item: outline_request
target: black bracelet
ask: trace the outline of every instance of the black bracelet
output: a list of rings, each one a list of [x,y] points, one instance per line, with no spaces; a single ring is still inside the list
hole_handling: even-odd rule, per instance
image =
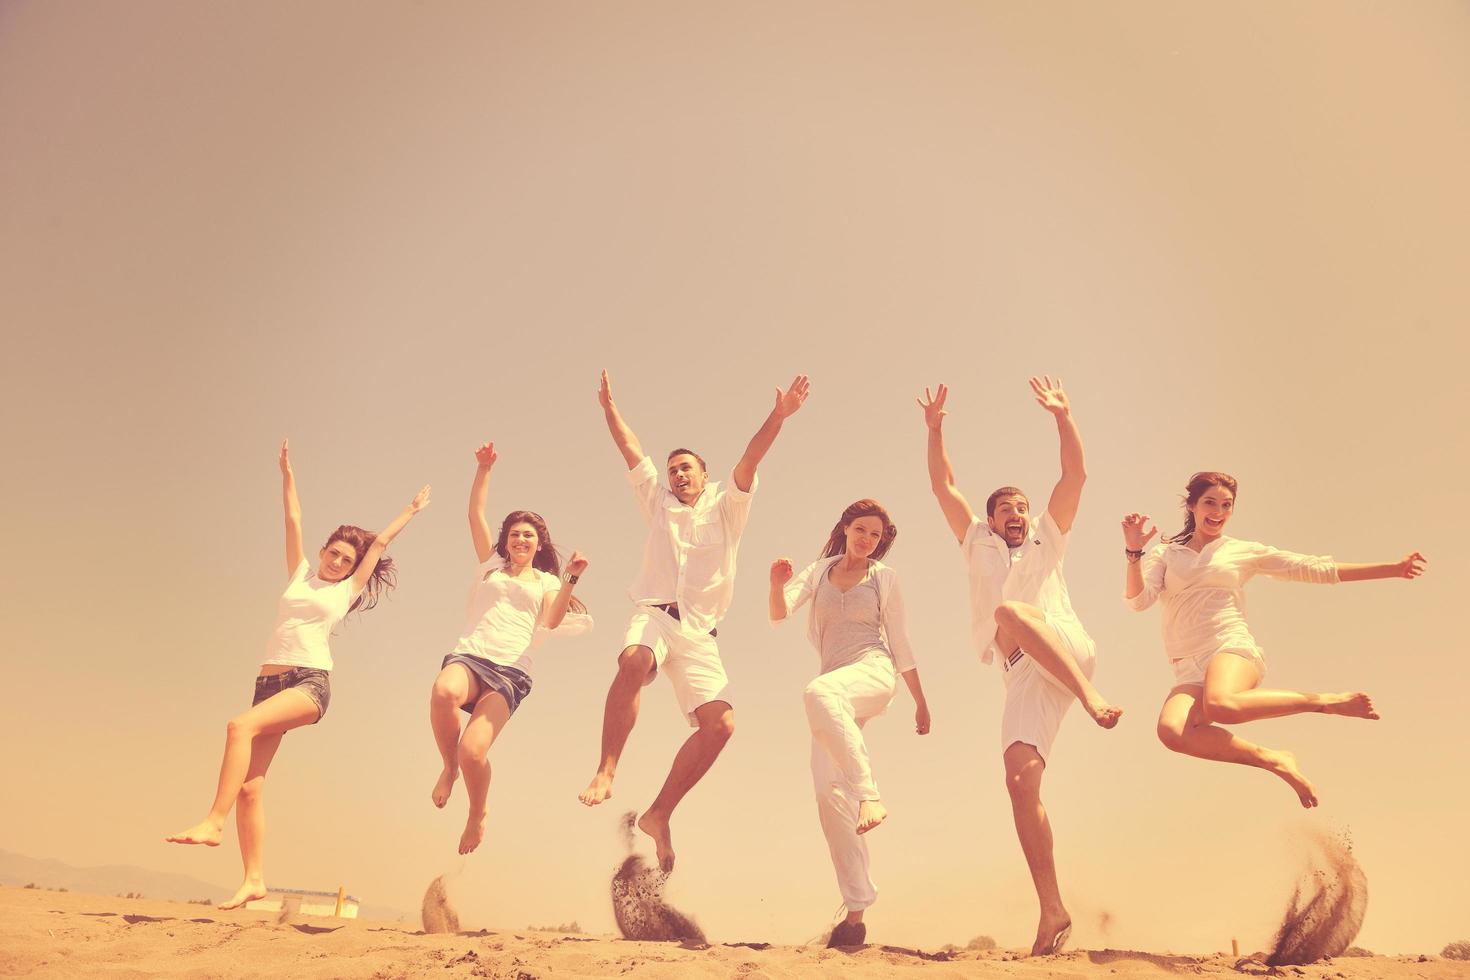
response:
[[[577,583],[579,579],[578,575],[569,573],[565,580],[568,585],[573,585]]]
[[[1141,558],[1144,554],[1144,549],[1129,549],[1125,547],[1125,554],[1128,558],[1136,560]]]

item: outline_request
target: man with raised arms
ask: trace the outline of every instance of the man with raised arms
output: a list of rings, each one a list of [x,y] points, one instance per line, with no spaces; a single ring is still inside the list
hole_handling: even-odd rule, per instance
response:
[[[920,401],[928,431],[927,459],[931,488],[966,557],[969,571],[973,637],[985,664],[996,660],[1003,670],[1006,694],[1001,726],[1003,758],[1015,825],[1039,898],[1040,916],[1032,956],[1059,953],[1070,935],[1071,920],[1061,900],[1053,856],[1053,840],[1049,819],[1040,798],[1040,785],[1054,738],[1073,699],[1103,728],[1113,728],[1123,711],[1105,701],[1089,681],[1095,665],[1095,646],[1072,610],[1062,572],[1063,558],[1086,476],[1081,439],[1059,380],[1032,378],[1029,382],[1039,405],[1055,417],[1060,439],[1062,472],[1042,516],[1033,519],[1027,497],[1014,486],[1001,487],[988,496],[985,520],[978,518],[956,485],[941,433],[948,387],[943,385]]]
[[[598,395],[611,436],[629,468],[628,477],[648,530],[640,570],[629,591],[635,607],[606,701],[599,768],[579,799],[590,807],[609,799],[618,761],[637,718],[641,690],[662,670],[671,680],[678,705],[695,730],[680,748],[658,797],[638,820],[638,827],[653,839],[662,871],[671,872],[675,864],[669,822],[674,808],[709,769],[734,731],[733,709],[727,695],[728,680],[716,645],[717,625],[729,608],[733,592],[738,547],[756,488],[756,471],[786,419],[800,408],[809,393],[808,377],[799,374],[787,390],[776,389],[774,407],[745,450],[728,483],[708,483],[704,459],[688,449],[675,449],[666,460],[669,489],[660,486],[657,469],[617,410],[605,370]]]

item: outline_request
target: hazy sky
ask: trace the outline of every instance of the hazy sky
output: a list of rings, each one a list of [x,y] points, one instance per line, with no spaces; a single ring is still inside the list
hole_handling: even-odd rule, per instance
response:
[[[674,897],[718,940],[805,941],[840,903],[814,809],[800,691],[817,666],[800,630],[765,625],[765,569],[773,557],[813,558],[843,506],[867,495],[887,504],[935,733],[915,737],[907,694],[866,731],[891,820],[871,839],[880,898],[869,935],[893,943],[1030,942],[1036,905],[1004,795],[998,738],[1001,679],[970,648],[963,565],[927,488],[919,391],[942,380],[953,387],[947,435],[961,486],[976,501],[1004,482],[1044,499],[1058,471],[1054,427],[1025,386],[1032,372],[1063,377],[1085,440],[1091,476],[1066,564],[1074,605],[1099,644],[1098,686],[1128,712],[1111,734],[1069,717],[1044,784],[1078,944],[1193,950],[1262,946],[1289,893],[1304,825],[1350,829],[1373,892],[1360,943],[1379,951],[1432,951],[1464,935],[1469,886],[1465,642],[1454,611],[1466,589],[1464,330],[1470,302],[1470,10],[1460,3],[1130,4],[882,3],[98,3],[0,2],[0,251],[5,531],[0,848],[82,864],[129,863],[238,883],[233,825],[217,851],[161,843],[208,808],[228,716],[246,706],[284,582],[276,447],[290,436],[311,551],[338,522],[380,527],[427,481],[436,501],[394,544],[401,587],[335,639],[334,703],[323,725],[289,735],[268,779],[267,880],[410,909],[442,871],[468,927],[568,922],[612,930],[606,880],[620,857],[618,815],[650,802],[686,729],[664,680],[649,689],[610,804],[581,808],[644,531],[595,401],[598,370],[610,370],[621,409],[652,455],[691,445],[723,477],[767,412],[775,385],[809,372],[814,392],[763,463],[733,610],[719,632],[738,718],[735,740],[676,816]],[[1155,612],[1125,610],[1119,516],[1137,508],[1176,528],[1178,488],[1201,467],[1240,478],[1235,535],[1355,562],[1428,554],[1426,578],[1315,588],[1257,581],[1249,613],[1280,687],[1373,692],[1381,723],[1306,716],[1247,726],[1245,736],[1295,751],[1324,801],[1309,817],[1271,776],[1169,754],[1154,738],[1154,716],[1170,683]],[[456,856],[465,795],[439,813],[427,799],[439,768],[425,710],[433,675],[458,635],[473,556],[463,512],[477,443],[497,442],[491,516],[529,506],[593,562],[580,589],[599,626],[538,656],[535,689],[494,749],[490,839],[468,862]]]

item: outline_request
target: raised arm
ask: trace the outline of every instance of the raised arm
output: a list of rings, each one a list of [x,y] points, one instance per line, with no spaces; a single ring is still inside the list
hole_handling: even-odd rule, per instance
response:
[[[770,449],[786,418],[795,413],[804,402],[809,392],[809,378],[805,375],[798,375],[784,392],[778,387],[775,393],[775,405],[763,424],[752,438],[734,470],[734,483],[741,492],[750,492],[754,484],[758,465]]]
[[[305,556],[301,524],[301,511],[288,451],[288,440],[283,440],[279,456],[279,461],[283,482],[282,486],[285,530],[285,551],[288,576],[293,575]]]
[[[610,384],[606,370],[601,373],[601,381],[598,398],[604,412],[606,423],[615,444],[622,455],[629,469],[636,467],[645,455],[639,442],[629,426],[624,421],[614,402],[610,388]]]
[[[486,442],[474,451],[477,467],[469,495],[468,518],[472,540],[479,562],[483,563],[489,560],[494,552],[495,537],[485,515],[491,470],[498,457],[494,450],[493,442]]]
[[[1151,588],[1145,580],[1143,560],[1148,543],[1157,533],[1157,528],[1148,526],[1149,516],[1130,512],[1121,522],[1125,545],[1125,601],[1134,609],[1140,611],[1148,607],[1157,598],[1160,582],[1154,582]],[[1154,571],[1154,564],[1150,562],[1150,571]]]
[[[1063,534],[1070,531],[1075,519],[1086,474],[1083,450],[1079,432],[1070,412],[1070,406],[1059,379],[1054,382],[1047,376],[1043,378],[1032,377],[1028,380],[1038,403],[1055,417],[1059,435],[1061,463],[1061,478],[1055,486],[1048,504],[1048,511]]]
[[[561,626],[573,598],[573,590],[579,578],[588,567],[589,561],[574,549],[563,571],[560,588],[555,592],[547,595],[543,612],[543,625],[550,630],[554,630]]]
[[[386,528],[377,535],[353,575],[353,588],[356,593],[365,589],[380,558],[391,543],[415,515],[430,503],[430,487],[426,485]]]
[[[780,622],[786,618],[789,611],[785,595],[785,586],[793,576],[793,566],[788,558],[779,558],[772,563],[770,570],[770,590],[768,600],[769,617],[772,623]]]
[[[1345,582],[1392,578],[1414,579],[1423,574],[1427,561],[1421,553],[1414,551],[1400,561],[1380,564],[1361,564],[1339,563],[1337,569],[1339,581]]]
[[[932,491],[936,497],[947,522],[958,541],[963,542],[975,517],[973,510],[957,487],[942,435],[942,420],[947,413],[944,408],[948,391],[947,386],[941,383],[933,396],[926,386],[924,399],[915,399],[923,410],[928,436],[927,463]]]

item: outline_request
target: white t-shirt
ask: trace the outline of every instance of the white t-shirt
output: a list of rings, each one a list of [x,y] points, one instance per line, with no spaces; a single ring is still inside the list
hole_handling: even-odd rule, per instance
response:
[[[351,576],[337,582],[327,582],[310,572],[310,564],[304,557],[292,575],[278,605],[277,620],[263,664],[315,668],[329,671],[334,667],[328,643],[331,633],[347,614],[358,593],[354,590]]]
[[[683,504],[659,482],[659,473],[646,455],[627,475],[649,530],[639,573],[629,589],[630,598],[637,604],[678,603],[682,629],[703,634],[715,628],[731,605],[739,541],[746,524],[757,483],[753,482],[750,492],[741,491],[733,481],[709,483],[692,506]]]
[[[1160,599],[1164,602],[1162,624],[1165,653],[1171,661],[1232,649],[1261,652],[1245,621],[1244,584],[1256,574],[1291,581],[1333,585],[1339,581],[1336,563],[1330,556],[1311,556],[1283,551],[1255,542],[1221,536],[1196,552],[1184,544],[1163,544],[1155,547],[1142,560],[1143,591],[1124,602],[1139,612]]]
[[[560,580],[548,572],[537,570],[529,577],[512,577],[505,572],[506,562],[497,552],[481,565],[469,594],[465,632],[456,645],[453,653],[483,658],[530,674],[532,665],[530,653],[546,595],[560,590]]]
[[[1072,608],[1063,575],[1062,566],[1068,538],[1048,511],[1033,521],[1022,544],[1014,550],[1008,547],[1003,537],[992,531],[984,519],[976,517],[961,544],[968,565],[972,616],[972,637],[984,663],[991,663],[996,651],[995,611],[1002,601],[1017,601],[1037,607],[1052,618],[1080,624]]]

